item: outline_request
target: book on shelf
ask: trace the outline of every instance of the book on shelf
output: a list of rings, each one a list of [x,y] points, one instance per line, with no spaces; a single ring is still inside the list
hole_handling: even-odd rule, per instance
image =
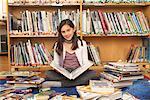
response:
[[[0,52],[7,52],[7,34],[6,25],[3,25],[3,24],[7,24],[5,23],[7,22],[3,21],[0,20]],[[4,23],[2,24],[1,24],[2,21]]]
[[[145,52],[144,55],[146,56],[144,56],[147,62],[150,62],[150,38],[143,38],[142,40],[142,44],[145,48]]]
[[[131,45],[127,58],[127,62],[133,63],[132,62],[134,63],[139,62],[147,62],[148,60],[147,55],[146,57],[148,47],[147,49],[147,47],[143,45],[144,46],[137,46]]]
[[[88,42],[87,43],[88,57],[89,60],[93,61],[95,65],[100,65],[101,62],[100,57],[100,52],[99,48],[94,46],[92,43]]]
[[[135,12],[103,12],[100,10],[95,10],[91,11],[90,9],[87,9],[82,11],[82,30],[83,34],[87,34],[106,35],[132,35],[140,35],[138,36],[146,35],[150,32],[150,28],[149,28],[147,19],[145,15],[141,11]],[[17,17],[11,14],[9,14],[9,21],[10,25],[9,27],[11,35],[25,35],[23,34],[32,35],[51,35],[56,36],[57,34],[57,28],[61,20],[69,18],[73,22],[76,27],[76,30],[79,31],[80,21],[80,13],[79,9],[74,10],[70,11],[64,11],[60,9],[56,9],[58,10],[52,12],[42,11],[28,11],[28,10],[20,12],[20,14],[21,18],[17,18]]]
[[[63,75],[67,78],[71,80],[73,80],[83,73],[93,65],[93,62],[89,61],[88,63],[87,61],[87,64],[83,66],[81,66],[77,68],[71,72],[69,72],[69,71],[58,64],[56,64],[53,60],[50,65],[52,67]]]
[[[28,10],[20,12],[20,14],[21,18],[17,18],[17,17],[11,14],[9,14],[9,21],[10,25],[9,27],[11,36],[12,35],[37,35],[35,36],[42,35],[52,35],[56,36],[57,34],[57,28],[62,19],[68,19],[72,20],[72,21],[76,27],[76,30],[79,31],[79,18],[80,14],[79,9],[74,10],[70,11],[64,11],[60,9],[56,9],[58,10],[52,12],[42,11],[28,11]]]
[[[16,66],[20,65],[25,66],[29,66],[33,65],[31,66],[42,65],[48,65],[48,62],[49,64],[52,60],[52,58],[50,54],[46,48],[45,47],[43,43],[34,43],[33,45],[29,39],[27,42],[23,42],[21,41],[18,43],[11,45],[11,51],[10,49],[11,59],[11,65],[16,65]]]
[[[105,35],[141,35],[148,34],[150,31],[148,24],[147,18],[144,16],[143,12],[140,11],[136,12],[103,12],[100,10],[92,10],[86,9],[88,10],[83,10],[82,18],[83,17],[85,19],[82,22],[83,28],[82,30],[85,35],[85,33],[89,34],[93,34],[94,31],[94,34]],[[88,22],[89,24],[89,19],[91,19],[91,21],[92,25],[87,25]],[[86,20],[87,18],[87,21],[84,21]],[[91,29],[90,31],[88,30]]]
[[[0,35],[0,52],[7,52],[7,35]]]

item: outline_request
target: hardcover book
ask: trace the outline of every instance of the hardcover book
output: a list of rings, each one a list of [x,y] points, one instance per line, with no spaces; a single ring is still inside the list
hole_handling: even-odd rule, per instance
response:
[[[84,72],[90,67],[93,65],[93,62],[90,61],[88,62],[87,63],[85,66],[81,66],[71,72],[70,72],[61,66],[55,63],[54,62],[53,60],[50,65],[52,66],[50,67],[52,67],[59,72],[69,79],[72,80],[73,80],[83,73]]]

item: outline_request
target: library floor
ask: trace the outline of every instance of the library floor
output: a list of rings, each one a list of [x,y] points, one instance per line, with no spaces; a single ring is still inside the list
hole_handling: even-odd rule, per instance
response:
[[[5,55],[0,55],[0,71],[5,71],[9,70],[8,61],[8,57]]]

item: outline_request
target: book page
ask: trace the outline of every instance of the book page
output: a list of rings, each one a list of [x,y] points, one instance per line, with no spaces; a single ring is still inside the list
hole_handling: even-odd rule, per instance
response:
[[[72,75],[72,79],[74,79],[78,77],[78,76],[84,72],[90,67],[94,64],[93,63],[89,61],[89,63],[85,65],[78,68],[71,72]]]
[[[66,77],[70,79],[71,79],[71,73],[62,67],[57,64],[54,63],[54,61],[52,61],[51,66],[55,69]]]
[[[79,67],[73,71],[71,73],[64,68],[60,66],[53,61],[52,61],[50,65],[55,69],[58,71],[66,77],[71,80],[71,79],[75,79],[76,78],[81,74],[87,70],[87,69],[93,65],[93,62],[89,61],[89,63],[88,61],[86,65]]]

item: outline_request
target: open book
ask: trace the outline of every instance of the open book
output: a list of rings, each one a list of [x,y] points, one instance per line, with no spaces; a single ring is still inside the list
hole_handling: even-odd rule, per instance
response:
[[[86,62],[88,63],[84,66],[79,67],[71,72],[70,72],[64,68],[60,66],[53,61],[52,61],[50,65],[52,66],[50,67],[52,67],[59,72],[69,79],[72,80],[73,80],[83,73],[84,72],[90,67],[93,65],[93,62],[89,61],[90,62]]]

